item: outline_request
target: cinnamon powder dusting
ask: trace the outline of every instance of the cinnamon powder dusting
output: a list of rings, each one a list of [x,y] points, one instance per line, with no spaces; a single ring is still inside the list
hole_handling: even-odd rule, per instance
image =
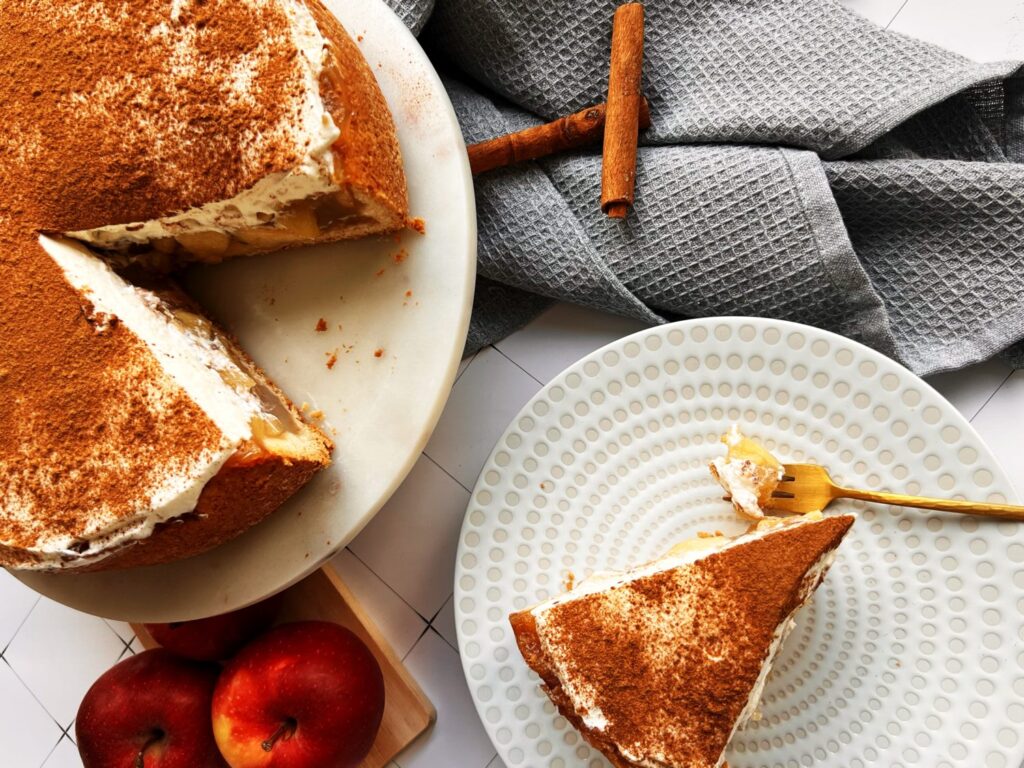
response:
[[[189,477],[226,446],[219,429],[159,365],[144,343],[126,326],[97,316],[38,243],[38,232],[71,231],[156,218],[236,194],[269,173],[292,168],[301,150],[295,130],[305,80],[282,6],[273,0],[125,0],[117,3],[7,2],[0,4],[0,78],[5,84],[0,106],[0,307],[0,400],[0,541],[12,548],[33,547],[44,535],[87,535],[91,526],[119,520],[149,506],[149,491],[173,477]]]
[[[778,628],[800,605],[815,584],[808,583],[808,572],[840,543],[854,521],[852,516],[833,516],[817,522],[779,528],[765,536],[710,554],[706,558],[543,609],[536,619],[528,610],[510,617],[524,658],[543,677],[545,688],[562,713],[618,766],[640,765],[642,760],[694,768],[715,768],[735,723],[746,705]],[[582,721],[587,712],[600,711],[608,725],[602,730],[588,728]],[[575,707],[580,699],[590,704],[584,712]],[[624,753],[641,758],[632,762]]]
[[[117,3],[4,3],[0,13],[0,72],[9,84],[0,112],[4,125],[5,181],[14,181],[21,198],[9,212],[35,228],[68,231],[153,219],[237,194],[267,174],[291,169],[305,148],[297,132],[306,82],[283,5],[275,0],[127,0]]]

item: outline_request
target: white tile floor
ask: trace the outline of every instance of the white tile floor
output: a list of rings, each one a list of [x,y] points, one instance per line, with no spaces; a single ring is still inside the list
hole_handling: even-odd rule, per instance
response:
[[[372,523],[333,562],[438,707],[438,723],[430,733],[397,758],[392,768],[503,768],[473,709],[457,655],[452,600],[452,574],[457,536],[469,491],[496,438],[524,402],[566,365],[607,342],[640,328],[636,323],[566,306],[556,306],[519,333],[465,362],[440,425],[408,480]],[[136,651],[127,626],[82,615],[35,595],[0,570],[0,764],[6,768],[73,768],[80,766],[73,740],[73,720],[80,698],[92,680],[124,654]],[[1024,58],[1024,0],[844,0],[848,6],[880,23],[984,59]],[[1020,451],[1019,424],[1024,408],[1024,371],[1014,373],[997,361],[933,378],[933,382],[975,425],[1024,491],[1024,454]]]

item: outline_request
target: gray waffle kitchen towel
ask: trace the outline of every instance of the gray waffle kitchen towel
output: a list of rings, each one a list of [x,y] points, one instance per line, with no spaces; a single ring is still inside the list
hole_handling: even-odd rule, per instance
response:
[[[862,340],[924,374],[959,367],[1005,350],[1024,336],[1024,80],[1014,76],[1020,63],[978,64],[940,48],[883,30],[831,0],[648,0],[644,90],[650,101],[653,123],[639,151],[636,206],[625,221],[609,220],[599,212],[600,149],[556,157],[477,177],[480,288],[469,349],[494,341],[532,317],[550,299],[562,299],[655,322],[680,317],[737,314],[779,317],[817,325]],[[442,70],[468,143],[569,113],[605,98],[611,19],[617,0],[394,0]]]

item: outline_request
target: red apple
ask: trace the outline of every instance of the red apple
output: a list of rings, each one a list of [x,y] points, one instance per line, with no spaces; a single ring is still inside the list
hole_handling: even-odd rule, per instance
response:
[[[158,649],[144,652],[123,660],[99,677],[83,698],[76,719],[76,740],[84,768],[223,768],[224,763],[217,749],[210,724],[211,701],[219,670],[217,666],[183,660],[166,651]]]
[[[384,685],[381,669],[367,646],[349,630],[329,622],[299,622],[278,626],[248,645],[226,665],[217,684],[212,707],[214,736],[223,755],[232,768],[346,768],[357,765],[368,753],[379,728],[384,708]]]
[[[229,658],[248,641],[269,627],[278,612],[280,601],[275,597],[233,612],[193,621],[158,624],[144,624],[155,641],[168,650],[182,657],[196,660],[213,661]]]

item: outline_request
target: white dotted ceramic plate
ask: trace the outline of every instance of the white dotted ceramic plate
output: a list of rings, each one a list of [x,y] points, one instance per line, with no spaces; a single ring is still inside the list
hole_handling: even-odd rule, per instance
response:
[[[703,529],[742,529],[705,466],[722,449],[717,437],[734,421],[786,460],[821,462],[839,482],[870,488],[994,500],[1015,496],[1009,482],[982,441],[961,415],[924,382],[888,358],[843,337],[796,324],[749,318],[717,318],[659,327],[613,343],[568,368],[528,403],[497,444],[473,494],[461,536],[455,587],[458,638],[466,676],[481,718],[506,765],[534,768],[608,765],[554,710],[518,652],[506,615],[561,592],[568,571],[581,578],[596,570],[625,568],[663,554],[672,544]],[[762,719],[739,732],[727,755],[732,768],[841,767],[1018,768],[1024,747],[1024,526],[857,504],[861,516],[824,584],[800,616],[765,693]]]

